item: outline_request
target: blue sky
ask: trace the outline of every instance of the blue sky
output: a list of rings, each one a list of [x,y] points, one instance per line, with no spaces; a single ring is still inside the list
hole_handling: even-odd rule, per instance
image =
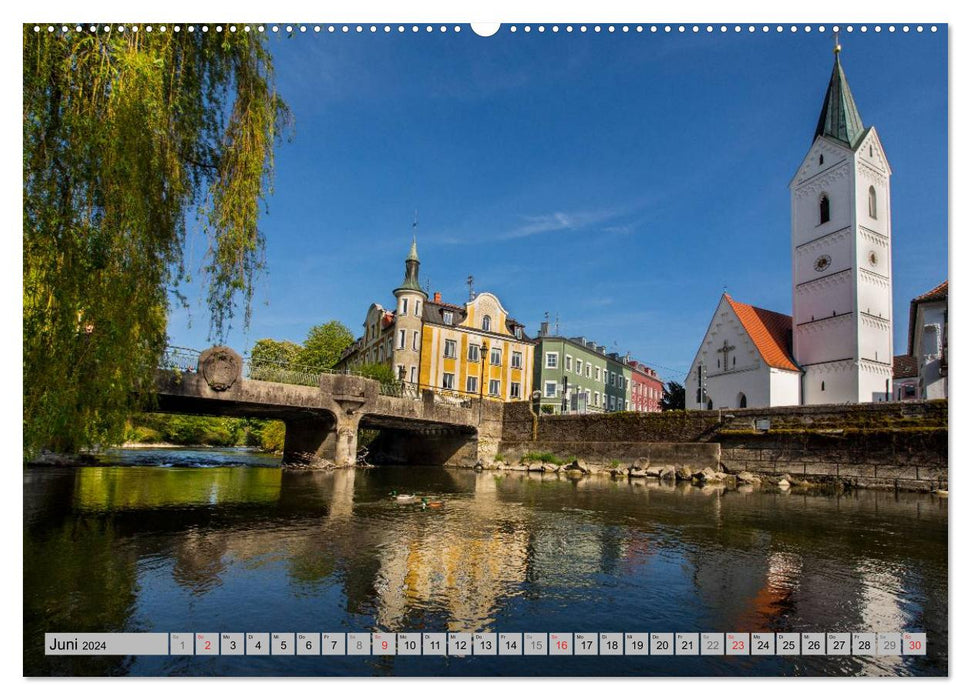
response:
[[[682,380],[724,288],[738,300],[786,313],[792,312],[788,183],[811,143],[833,60],[830,32],[683,33],[525,32],[481,37],[464,27],[461,33],[297,34],[271,37],[279,90],[295,115],[293,139],[277,148],[275,190],[261,224],[267,240],[267,274],[259,280],[250,329],[233,328],[226,343],[244,351],[262,336],[300,341],[312,325],[336,318],[358,334],[369,303],[393,304],[392,290],[401,279],[416,208],[422,282],[459,304],[467,297],[466,276],[474,274],[477,290],[495,292],[510,312],[534,334],[545,312],[559,316],[562,334],[583,335],[653,365],[667,379]],[[947,31],[843,34],[841,61],[865,124],[877,127],[894,172],[892,180],[895,352],[904,352],[909,301],[947,276]],[[168,328],[173,344],[207,347],[208,317],[197,301],[189,314],[175,307]],[[205,245],[194,237],[186,257],[190,266],[198,268]],[[198,281],[183,289],[193,299],[205,298]]]

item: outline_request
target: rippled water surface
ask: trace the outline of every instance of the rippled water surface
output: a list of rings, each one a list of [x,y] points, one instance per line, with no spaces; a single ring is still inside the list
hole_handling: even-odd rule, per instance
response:
[[[237,675],[943,675],[947,673],[947,501],[933,496],[862,491],[838,497],[775,492],[731,491],[592,478],[575,481],[548,476],[415,467],[317,473],[280,471],[275,458],[241,450],[140,449],[111,452],[102,466],[24,470],[24,592],[26,674]],[[927,631],[927,657],[487,657],[465,658],[405,657],[44,657],[44,631],[275,632],[332,631],[511,631],[515,632],[734,631],[900,631]],[[425,509],[388,498],[392,490],[443,502],[442,508]]]

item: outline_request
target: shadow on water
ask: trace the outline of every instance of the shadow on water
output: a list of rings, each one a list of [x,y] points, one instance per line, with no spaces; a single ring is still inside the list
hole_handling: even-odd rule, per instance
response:
[[[104,465],[77,469],[43,468],[24,470],[25,674],[131,675],[517,675],[942,675],[947,673],[947,504],[939,498],[911,494],[856,492],[840,496],[716,489],[590,478],[576,482],[549,476],[413,467],[319,473],[273,469],[273,458],[242,451],[118,451]],[[43,631],[322,631],[868,631],[927,630],[928,657],[740,657],[472,659],[421,657],[244,658],[224,657],[44,657],[41,646]],[[389,498],[390,491],[429,498],[437,508]]]

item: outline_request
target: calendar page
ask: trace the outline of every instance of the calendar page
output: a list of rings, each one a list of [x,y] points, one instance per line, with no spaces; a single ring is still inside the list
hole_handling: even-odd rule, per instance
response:
[[[23,23],[23,675],[31,677],[945,677],[949,675],[948,505],[948,23],[826,21],[774,22],[665,21],[562,21],[563,13],[505,22],[351,20],[308,6],[289,21]]]

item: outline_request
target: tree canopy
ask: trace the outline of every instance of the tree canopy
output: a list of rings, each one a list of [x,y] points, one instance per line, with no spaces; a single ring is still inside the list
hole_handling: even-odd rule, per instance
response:
[[[662,411],[675,410],[685,410],[685,387],[676,381],[668,381],[664,387],[661,403]]]
[[[288,341],[278,341],[267,337],[256,341],[250,352],[250,362],[252,367],[269,366],[288,367],[296,365],[300,353],[303,349],[301,345]]]
[[[199,267],[207,281],[210,334],[221,339],[242,304],[247,322],[255,279],[265,262],[258,217],[270,185],[274,145],[289,116],[273,85],[271,60],[263,36],[255,32],[148,31],[145,26],[105,31],[36,32],[27,24],[23,29],[23,255],[24,444],[26,454],[43,447],[63,451],[122,438],[125,418],[141,397],[152,394],[155,366],[165,346],[169,297]],[[184,254],[195,221],[201,236],[202,257]]]
[[[354,337],[350,330],[340,322],[332,320],[315,326],[310,329],[297,358],[297,363],[302,366],[318,369],[330,369],[336,364],[344,350],[354,342]]]

